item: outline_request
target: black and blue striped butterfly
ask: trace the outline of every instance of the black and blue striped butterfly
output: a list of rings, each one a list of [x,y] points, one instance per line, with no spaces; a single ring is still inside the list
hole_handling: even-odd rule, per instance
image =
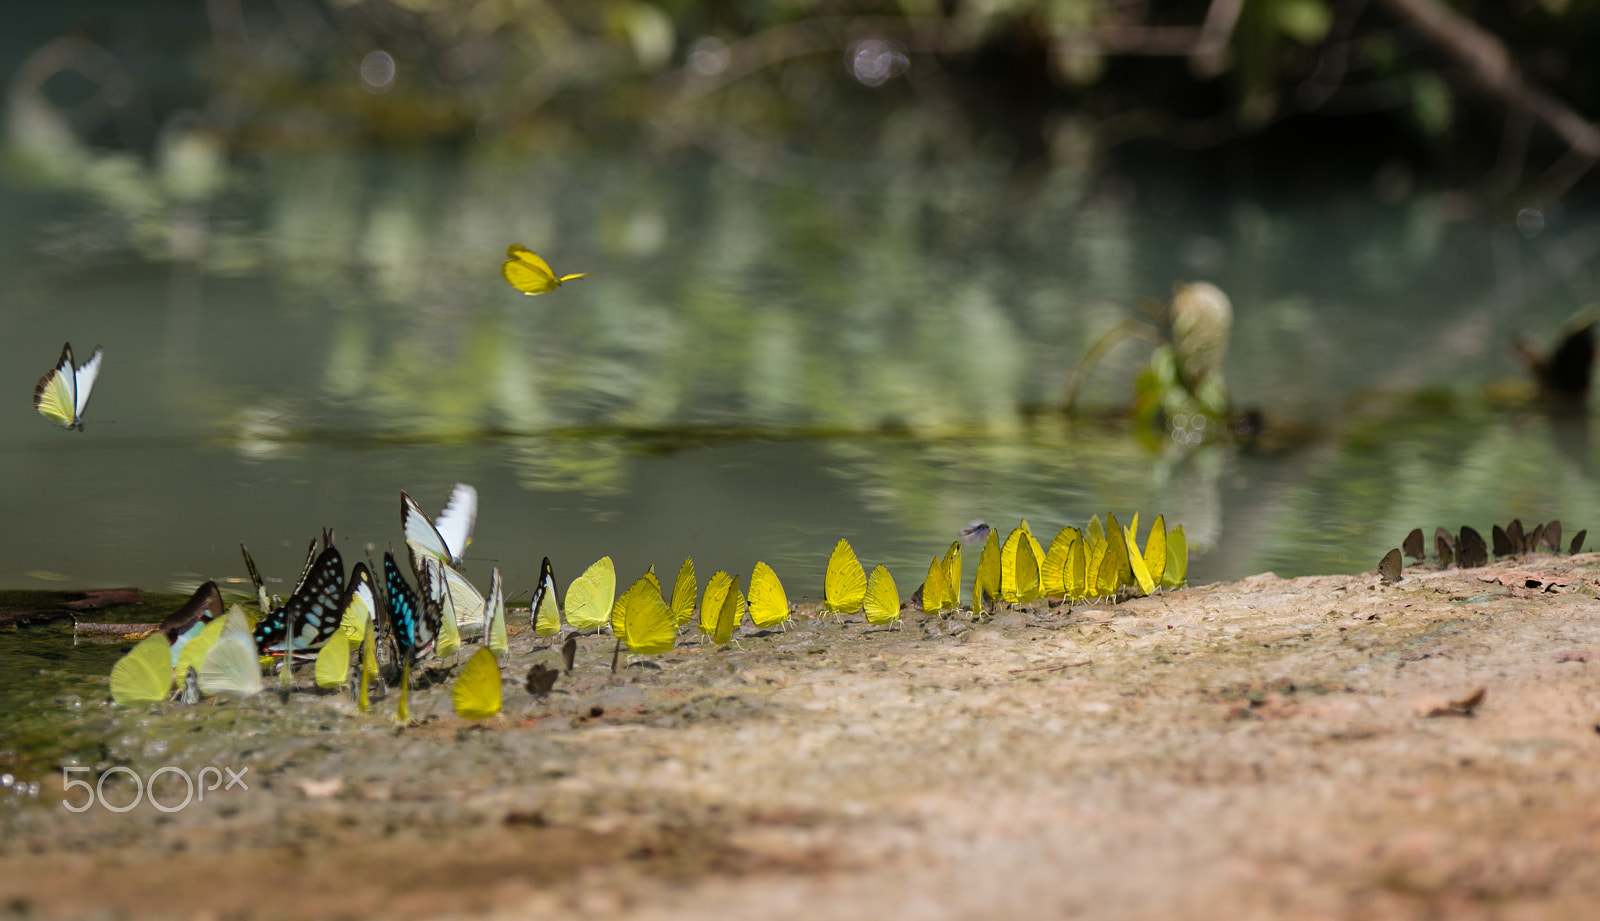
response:
[[[254,636],[258,649],[264,652],[282,654],[286,635],[293,629],[293,648],[296,652],[320,648],[340,625],[345,584],[345,572],[341,556],[335,547],[329,545],[317,557],[288,601],[265,617],[255,627]]]
[[[384,564],[385,584],[390,627],[402,663],[413,663],[432,649],[439,629],[441,612],[436,605],[424,607],[396,564],[392,550],[385,552]]]

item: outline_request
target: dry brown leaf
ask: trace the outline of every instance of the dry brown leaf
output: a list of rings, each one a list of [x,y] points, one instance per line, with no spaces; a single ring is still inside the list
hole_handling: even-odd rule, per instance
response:
[[[1482,702],[1486,695],[1486,687],[1480,687],[1466,697],[1456,700],[1446,700],[1438,695],[1425,695],[1413,701],[1413,709],[1417,716],[1427,718],[1446,716],[1472,716],[1475,710]]]
[[[295,787],[300,790],[305,797],[309,799],[331,798],[341,792],[344,786],[344,780],[338,776],[324,780],[309,779],[296,782]]]
[[[1501,584],[1509,588],[1534,590],[1544,592],[1548,592],[1570,584],[1566,577],[1548,575],[1544,573],[1522,570],[1509,570],[1503,572],[1486,574],[1478,576],[1479,581]]]

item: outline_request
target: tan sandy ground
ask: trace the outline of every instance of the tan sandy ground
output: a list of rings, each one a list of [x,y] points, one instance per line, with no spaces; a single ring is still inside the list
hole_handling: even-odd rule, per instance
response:
[[[68,814],[48,790],[41,806],[13,813],[0,855],[0,910],[28,916],[266,918],[415,917],[754,918],[1569,918],[1600,917],[1600,608],[1595,579],[1600,557],[1535,557],[1467,572],[1410,571],[1398,586],[1373,586],[1373,577],[1253,578],[1107,607],[1004,612],[987,626],[912,617],[899,632],[801,620],[787,633],[743,638],[741,650],[691,646],[611,676],[609,641],[588,640],[576,672],[545,702],[508,687],[506,713],[480,728],[449,716],[447,684],[419,693],[416,709],[440,715],[402,732],[389,727],[393,695],[367,717],[335,697],[118,715],[124,750],[165,729],[199,741],[126,759],[143,772],[164,762],[250,765],[250,790],[225,792],[167,817],[150,808]],[[1420,717],[1415,709],[1462,698],[1481,685],[1488,694],[1473,716]],[[1553,592],[1481,581],[1521,570],[1568,580]],[[513,668],[554,659],[515,637]]]

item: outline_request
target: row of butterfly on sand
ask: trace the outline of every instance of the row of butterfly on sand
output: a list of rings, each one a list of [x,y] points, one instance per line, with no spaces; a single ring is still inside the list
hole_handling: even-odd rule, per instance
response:
[[[485,596],[458,570],[476,517],[477,491],[458,483],[439,518],[431,521],[411,497],[401,493],[401,519],[415,591],[390,550],[384,554],[381,582],[368,562],[358,562],[348,577],[331,532],[324,531],[320,552],[314,538],[300,580],[286,602],[270,597],[247,549],[241,548],[256,594],[255,611],[236,603],[225,611],[216,582],[206,582],[180,609],[136,644],[112,669],[109,688],[116,703],[132,707],[168,701],[195,704],[204,696],[250,697],[264,691],[263,672],[276,668],[283,696],[296,689],[295,661],[309,661],[316,687],[326,693],[348,689],[363,713],[398,678],[397,720],[407,722],[412,673],[431,661],[455,660],[466,646],[476,645],[452,686],[456,714],[469,719],[489,718],[501,709],[508,632],[504,585],[495,567]],[[1085,528],[1063,527],[1046,550],[1023,522],[1004,539],[987,526],[972,589],[973,608],[961,607],[962,540],[929,563],[927,578],[910,600],[928,615],[992,614],[998,603],[1024,605],[1044,599],[1108,599],[1146,595],[1184,584],[1189,556],[1182,526],[1169,530],[1157,515],[1140,551],[1137,514],[1125,529],[1109,513],[1104,526],[1096,515]],[[614,563],[604,556],[568,585],[562,604],[548,557],[544,559],[523,630],[531,630],[551,648],[566,634],[560,650],[570,673],[578,637],[610,631],[615,639],[612,668],[622,647],[641,657],[670,652],[696,619],[697,582],[693,559],[684,559],[668,601],[653,566],[617,596]],[[783,626],[794,611],[776,571],[758,561],[743,593],[740,576],[717,571],[699,598],[697,632],[719,646],[729,643],[747,615],[757,629]],[[894,579],[884,565],[867,573],[847,540],[839,540],[826,566],[822,610],[838,619],[861,612],[869,624],[897,626],[903,606]],[[559,671],[535,663],[526,682],[531,693],[548,694]]]
[[[1525,529],[1520,519],[1513,519],[1505,528],[1498,524],[1492,525],[1491,536],[1494,557],[1499,558],[1539,552],[1541,547],[1555,554],[1561,553],[1563,530],[1560,519],[1534,525],[1531,529]],[[1448,569],[1453,563],[1463,569],[1487,565],[1490,546],[1476,529],[1463,525],[1456,535],[1439,526],[1434,533],[1435,558],[1440,569]],[[1401,548],[1392,548],[1379,562],[1378,573],[1383,584],[1397,582],[1402,578],[1403,564],[1402,551],[1416,563],[1423,563],[1426,554],[1422,528],[1415,528],[1406,536]],[[1572,537],[1566,552],[1574,556],[1583,551],[1587,530],[1581,530]]]

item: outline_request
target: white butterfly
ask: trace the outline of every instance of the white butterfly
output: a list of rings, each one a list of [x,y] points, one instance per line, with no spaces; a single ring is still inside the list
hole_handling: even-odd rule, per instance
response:
[[[478,506],[476,489],[466,484],[458,483],[453,488],[450,499],[436,520],[430,521],[415,501],[402,491],[402,522],[406,543],[413,556],[413,571],[418,572],[417,557],[432,558],[451,565],[460,565],[466,547],[470,542]]]
[[[75,368],[72,349],[69,342],[64,345],[56,366],[41,378],[35,388],[33,400],[36,409],[49,420],[70,429],[83,430],[82,416],[99,372],[104,350],[97,345],[88,362]]]
[[[199,686],[202,691],[211,695],[224,694],[248,697],[260,692],[263,688],[258,657],[258,652],[248,620],[242,608],[234,604],[226,615],[226,624],[216,642],[206,655],[199,672]]]

